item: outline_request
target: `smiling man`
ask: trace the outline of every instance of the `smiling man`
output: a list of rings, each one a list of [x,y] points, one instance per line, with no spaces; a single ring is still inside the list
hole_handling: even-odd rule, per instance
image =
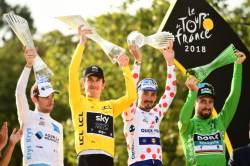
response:
[[[241,91],[242,75],[242,63],[245,61],[246,57],[242,52],[237,51],[235,55],[239,57],[237,61],[235,62],[234,67],[233,77],[231,87],[231,91],[223,107],[218,116],[212,117],[212,111],[214,106],[215,98],[215,91],[212,85],[208,83],[201,83],[197,84],[198,82],[196,78],[192,76],[189,77],[185,83],[189,90],[189,93],[186,101],[181,111],[179,120],[178,125],[186,160],[186,166],[226,166],[224,136],[227,128],[231,121],[236,111],[240,96]],[[192,117],[194,106],[195,108],[195,114],[193,118]]]
[[[79,75],[79,70],[82,56],[87,38],[86,35],[92,31],[81,26],[78,29],[80,40],[72,59],[69,70],[69,99],[75,133],[75,146],[78,157],[78,166],[98,166],[102,165],[109,166],[113,166],[114,148],[114,119],[132,104],[136,97],[136,89],[133,83],[133,78],[128,65],[130,61],[126,55],[120,55],[118,59],[118,64],[123,72],[126,88],[126,94],[122,97],[115,100],[101,101],[100,98],[105,86],[105,81],[103,71],[100,67],[93,65],[86,68],[82,77],[80,86]],[[81,91],[85,91],[85,95],[81,95]]]
[[[156,81],[151,78],[146,78],[140,81],[137,87],[138,91],[138,102],[135,101],[127,111],[123,113],[124,130],[124,134],[126,138],[128,154],[128,166],[162,166],[162,150],[160,140],[160,126],[161,122],[169,107],[173,100],[176,93],[176,71],[174,63],[174,59],[173,42],[169,41],[168,47],[162,50],[161,51],[167,64],[167,78],[165,86],[165,90],[157,104],[155,104],[157,97],[158,86]],[[133,71],[133,75],[135,79],[135,84],[137,84],[139,78],[141,59],[141,55],[137,46],[131,44],[130,48],[132,53],[135,58],[135,62]]]
[[[35,110],[31,111],[29,107],[28,102],[26,95],[26,89],[31,70],[33,66],[35,57],[37,56],[36,50],[26,48],[24,52],[26,64],[18,81],[16,89],[16,100],[18,119],[20,124],[23,128],[23,135],[21,141],[21,145],[23,156],[23,165],[28,166],[63,166],[63,128],[61,124],[55,120],[51,118],[50,114],[54,108],[54,95],[57,91],[53,89],[52,85],[44,75],[36,79],[36,83],[32,87],[30,92],[30,96],[32,101],[35,106]]]

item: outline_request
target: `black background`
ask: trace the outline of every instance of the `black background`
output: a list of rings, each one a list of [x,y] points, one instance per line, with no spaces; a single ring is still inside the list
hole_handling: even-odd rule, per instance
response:
[[[178,18],[183,17],[187,15],[188,7],[195,8],[196,13],[203,12],[210,13],[209,17],[214,21],[214,27],[211,31],[213,36],[207,40],[202,40],[195,42],[189,45],[207,45],[207,53],[189,53],[185,52],[184,45],[180,46],[176,39],[174,45],[175,54],[176,58],[186,69],[207,64],[217,57],[221,51],[225,49],[232,42],[236,47],[238,49],[245,53],[248,59],[243,63],[243,78],[242,91],[239,105],[236,114],[233,119],[227,131],[231,142],[233,147],[234,148],[245,145],[249,142],[249,131],[248,124],[250,120],[250,75],[249,52],[238,37],[233,31],[230,27],[216,11],[204,0],[178,0],[175,5],[173,9],[166,22],[162,31],[169,31],[175,35],[177,31],[176,26],[178,22],[179,24]],[[211,73],[205,81],[211,83],[215,88],[216,93],[215,108],[219,113],[222,108],[224,103],[230,91],[231,82],[233,70],[233,64],[225,66]]]

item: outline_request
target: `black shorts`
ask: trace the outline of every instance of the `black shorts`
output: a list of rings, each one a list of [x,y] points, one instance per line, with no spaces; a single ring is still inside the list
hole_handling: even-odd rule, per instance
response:
[[[90,154],[88,155],[79,155],[77,158],[78,162],[78,166],[114,166],[113,158],[109,156],[102,154]]]

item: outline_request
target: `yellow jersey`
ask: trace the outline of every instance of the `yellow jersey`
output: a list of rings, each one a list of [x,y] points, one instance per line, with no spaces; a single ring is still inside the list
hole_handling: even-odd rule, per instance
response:
[[[79,78],[79,70],[82,56],[84,49],[84,45],[78,44],[78,45],[73,55],[71,63],[69,69],[69,100],[72,116],[73,123],[75,131],[75,147],[77,154],[78,154],[87,150],[100,150],[105,152],[109,154],[114,158],[114,127],[113,125],[114,119],[130,106],[136,98],[136,90],[133,79],[132,74],[128,66],[122,68],[123,74],[125,79],[126,91],[126,95],[116,100],[100,101],[99,99],[91,98],[86,97],[81,94],[81,88]]]

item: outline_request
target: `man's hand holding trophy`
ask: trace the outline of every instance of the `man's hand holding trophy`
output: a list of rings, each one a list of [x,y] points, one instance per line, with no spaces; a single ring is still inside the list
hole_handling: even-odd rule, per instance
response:
[[[96,32],[94,28],[89,25],[80,15],[71,15],[67,16],[61,16],[56,18],[69,26],[74,29],[78,29],[79,27],[88,29],[92,32],[90,34],[89,32],[86,36],[98,44],[102,49],[111,61],[112,63],[116,63],[120,55],[121,55],[125,53],[125,50],[119,46],[112,43],[104,39]]]
[[[30,32],[29,26],[26,20],[23,18],[19,16],[14,14],[13,12],[10,12],[3,15],[3,20],[6,21],[17,36],[19,40],[20,40],[24,47],[28,49],[35,50],[35,48],[34,43],[32,39],[32,36]],[[36,81],[37,79],[38,81],[40,76],[44,77],[44,76],[48,79],[50,79],[53,74],[53,73],[40,57],[37,53],[36,51],[35,51],[36,55],[33,64],[33,69],[34,69]]]

